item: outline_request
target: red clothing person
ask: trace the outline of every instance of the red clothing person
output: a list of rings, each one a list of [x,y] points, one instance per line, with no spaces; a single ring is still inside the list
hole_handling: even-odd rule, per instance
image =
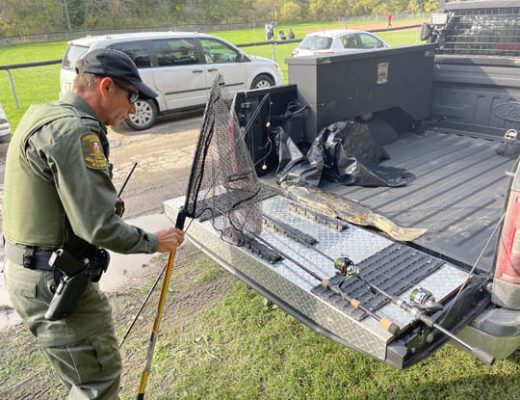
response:
[[[393,14],[389,13],[387,19],[388,19],[388,23],[387,27],[390,28],[392,27],[392,15]]]

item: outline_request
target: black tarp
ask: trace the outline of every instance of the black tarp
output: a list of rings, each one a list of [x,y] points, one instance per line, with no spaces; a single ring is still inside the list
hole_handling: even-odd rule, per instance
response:
[[[382,146],[373,139],[367,125],[353,121],[339,121],[322,129],[305,155],[301,151],[280,126],[275,133],[277,138],[279,161],[277,172],[277,182],[295,182],[318,186],[322,178],[347,185],[371,186],[387,186],[394,187],[403,186],[413,181],[416,177],[406,170],[392,167],[382,167],[379,163],[390,158]]]

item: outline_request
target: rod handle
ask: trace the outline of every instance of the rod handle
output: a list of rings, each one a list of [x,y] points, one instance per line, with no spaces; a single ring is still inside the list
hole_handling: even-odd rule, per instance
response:
[[[398,333],[400,328],[399,327],[398,325],[391,321],[383,318],[379,321],[379,325],[381,326],[389,332],[394,335]]]

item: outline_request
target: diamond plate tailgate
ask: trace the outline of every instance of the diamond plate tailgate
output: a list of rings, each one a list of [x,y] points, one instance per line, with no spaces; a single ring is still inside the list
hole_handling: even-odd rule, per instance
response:
[[[396,243],[377,233],[351,225],[347,229],[339,230],[308,218],[300,213],[290,211],[290,201],[279,195],[261,201],[263,213],[315,238],[318,242],[314,246],[328,257],[264,225],[261,237],[322,278],[333,280],[340,280],[329,257],[346,256],[359,266],[367,278],[394,294],[406,298],[412,289],[419,286],[429,290],[440,300],[457,290],[467,277],[467,273],[439,259],[400,243]],[[246,249],[234,246],[222,240],[209,221],[201,222],[195,219],[187,232],[187,237],[206,254],[238,278],[278,305],[282,309],[295,317],[316,331],[342,344],[382,361],[386,360],[388,344],[396,338],[384,329],[373,319],[354,309],[338,296],[323,288],[315,278],[286,258],[272,265]],[[403,330],[413,322],[413,318],[383,298],[373,295],[356,280],[343,282],[342,288],[345,292],[360,299],[381,316],[392,320]],[[166,213],[174,222],[178,209],[183,205],[183,197],[164,202]]]

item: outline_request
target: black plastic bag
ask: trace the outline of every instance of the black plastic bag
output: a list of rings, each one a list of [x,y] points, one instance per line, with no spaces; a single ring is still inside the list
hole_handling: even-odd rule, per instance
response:
[[[330,125],[322,130],[312,146],[323,146],[325,153],[324,178],[334,182],[338,182],[348,185],[373,186],[388,186],[392,187],[403,186],[415,180],[415,176],[404,169],[380,166],[379,163],[390,158],[382,146],[373,139],[366,124],[359,123],[352,121],[341,121]]]
[[[272,132],[275,137],[278,151],[279,161],[278,167],[276,172],[278,184],[285,182],[303,183],[315,186],[319,186],[321,180],[323,167],[323,157],[322,159],[323,149],[320,154],[316,154],[310,162],[308,157],[303,154],[298,147],[280,125],[272,130]],[[308,154],[312,152],[310,149]]]
[[[281,127],[273,129],[276,139],[279,158],[279,163],[277,171],[277,183],[286,182],[303,183],[314,186],[319,186],[322,177],[330,181],[351,185],[367,186],[371,187],[384,186],[394,187],[403,186],[415,180],[415,176],[404,169],[380,166],[379,163],[390,158],[382,146],[373,139],[367,126],[353,121],[339,121],[321,130],[305,156],[302,152]]]

